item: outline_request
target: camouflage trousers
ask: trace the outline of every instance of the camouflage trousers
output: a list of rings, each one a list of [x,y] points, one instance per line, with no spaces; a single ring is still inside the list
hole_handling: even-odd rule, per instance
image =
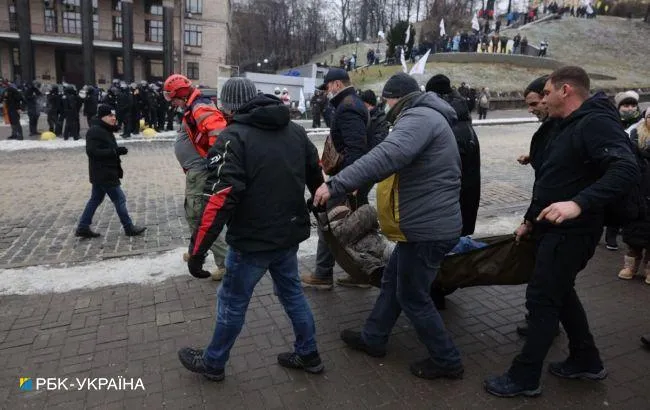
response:
[[[199,225],[203,209],[207,199],[203,194],[205,183],[208,175],[207,171],[201,170],[191,170],[186,173],[186,181],[185,200],[184,205],[187,222],[192,233],[196,231],[197,226]],[[225,228],[210,248],[212,252],[216,265],[221,268],[225,268],[225,259],[228,247],[225,241]]]

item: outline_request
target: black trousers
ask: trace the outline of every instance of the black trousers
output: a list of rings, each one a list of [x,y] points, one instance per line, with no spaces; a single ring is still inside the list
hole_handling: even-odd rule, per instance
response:
[[[37,110],[36,112],[28,112],[29,122],[30,135],[34,135],[38,134],[37,125],[38,125],[38,121],[40,114]]]
[[[514,360],[508,373],[514,380],[528,387],[536,387],[539,383],[544,360],[558,331],[558,326],[561,322],[569,338],[569,360],[578,365],[589,369],[603,365],[590,330],[584,309],[574,288],[576,276],[586,265],[593,255],[602,231],[595,234],[565,234],[550,232],[536,234],[536,263],[533,275],[528,285],[526,293],[526,306],[529,312],[528,320],[529,333],[521,353]]]
[[[50,133],[51,132],[55,132],[56,128],[57,120],[57,114],[48,112],[47,116],[47,120]]]
[[[66,140],[70,137],[73,137],[74,141],[79,139],[80,128],[79,115],[73,114],[65,117],[65,124],[64,128],[63,135],[64,140]]]

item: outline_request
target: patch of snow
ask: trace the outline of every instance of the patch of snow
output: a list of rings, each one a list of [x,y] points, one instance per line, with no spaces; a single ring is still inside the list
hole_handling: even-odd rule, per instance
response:
[[[58,138],[54,140],[0,140],[0,151],[15,151],[41,149],[52,150],[85,147],[85,139],[80,139],[76,141],[72,140],[65,140]],[[116,135],[116,140],[121,143],[132,143],[160,141],[174,141],[177,135],[177,131],[164,131],[151,138],[144,138],[141,134],[137,134],[128,139],[124,139],[120,136]]]

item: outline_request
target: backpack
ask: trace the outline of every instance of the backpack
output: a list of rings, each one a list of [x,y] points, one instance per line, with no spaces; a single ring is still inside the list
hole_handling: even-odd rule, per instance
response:
[[[487,108],[489,103],[488,99],[486,94],[482,94],[479,100],[479,104],[481,108]]]

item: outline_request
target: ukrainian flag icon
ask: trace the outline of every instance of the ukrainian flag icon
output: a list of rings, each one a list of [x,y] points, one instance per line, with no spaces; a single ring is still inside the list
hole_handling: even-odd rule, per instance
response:
[[[28,377],[21,377],[19,382],[20,390],[25,391],[31,391],[33,387],[32,383],[32,379]]]

